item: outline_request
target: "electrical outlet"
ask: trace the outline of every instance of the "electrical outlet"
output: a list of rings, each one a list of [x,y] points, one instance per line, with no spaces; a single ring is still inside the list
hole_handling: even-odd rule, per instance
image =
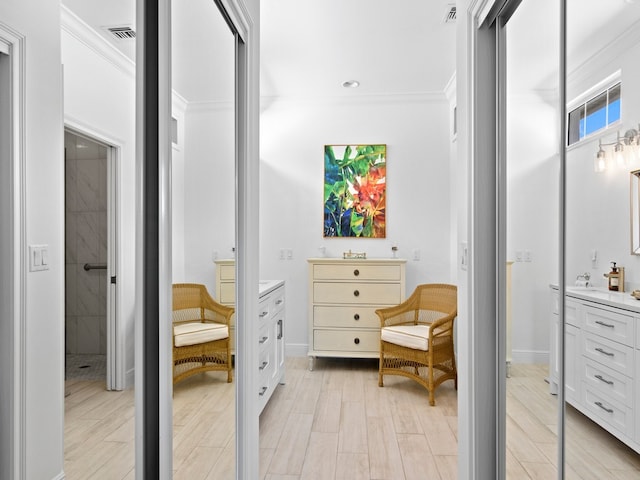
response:
[[[286,256],[285,249],[280,249],[279,258],[281,260],[285,260]]]
[[[530,262],[532,261],[532,257],[531,252],[530,250],[525,250],[523,255],[524,259],[524,262]]]
[[[413,252],[413,260],[415,261],[419,261],[420,259],[420,253],[421,253],[419,249],[414,249]]]
[[[287,249],[286,252],[286,256],[288,260],[292,260],[293,258],[293,250],[291,249]]]
[[[523,260],[523,252],[519,250],[515,251],[515,261],[518,262],[522,262]]]

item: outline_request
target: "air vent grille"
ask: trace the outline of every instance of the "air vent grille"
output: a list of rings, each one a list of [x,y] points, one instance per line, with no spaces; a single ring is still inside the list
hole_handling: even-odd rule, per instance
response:
[[[127,26],[123,26],[121,27],[108,27],[107,30],[109,32],[115,37],[120,40],[135,39],[136,37],[136,33],[131,27]]]
[[[449,9],[445,17],[445,23],[455,23],[456,19],[456,6],[454,5],[449,5]]]

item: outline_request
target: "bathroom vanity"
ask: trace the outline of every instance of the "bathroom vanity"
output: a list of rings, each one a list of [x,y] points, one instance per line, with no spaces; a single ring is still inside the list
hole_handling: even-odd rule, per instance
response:
[[[567,287],[565,302],[565,398],[567,402],[636,451],[640,453],[640,325],[640,302],[627,293],[595,289]],[[550,391],[554,394],[558,392],[558,344],[559,296],[557,287],[551,287]]]

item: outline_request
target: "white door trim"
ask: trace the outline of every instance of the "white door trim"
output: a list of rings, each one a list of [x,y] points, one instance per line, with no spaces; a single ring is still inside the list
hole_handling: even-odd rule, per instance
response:
[[[8,440],[8,478],[24,479],[26,474],[26,415],[25,411],[26,389],[25,367],[26,363],[26,273],[27,257],[26,253],[25,168],[26,163],[25,138],[25,96],[26,86],[24,37],[6,25],[0,23],[0,42],[9,56],[11,90],[9,94],[10,110],[9,127],[10,143],[9,153],[10,185],[9,204],[6,212],[9,219],[9,230],[12,234],[7,247],[0,254],[9,265],[3,277],[10,282],[6,287],[10,289],[8,312],[9,352],[7,356],[9,364],[0,375],[0,388],[8,388],[12,394],[9,403],[0,407],[9,409],[2,412],[2,417],[11,419],[3,441]]]

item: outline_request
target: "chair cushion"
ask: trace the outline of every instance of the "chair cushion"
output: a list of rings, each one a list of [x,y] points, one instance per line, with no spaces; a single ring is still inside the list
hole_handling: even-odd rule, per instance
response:
[[[381,339],[386,342],[405,347],[424,351],[428,351],[428,345],[430,326],[428,325],[401,325],[395,326],[385,327],[381,329]]]
[[[215,323],[190,322],[174,325],[174,344],[176,347],[199,344],[227,338],[229,335],[228,330],[228,326],[223,324]]]

